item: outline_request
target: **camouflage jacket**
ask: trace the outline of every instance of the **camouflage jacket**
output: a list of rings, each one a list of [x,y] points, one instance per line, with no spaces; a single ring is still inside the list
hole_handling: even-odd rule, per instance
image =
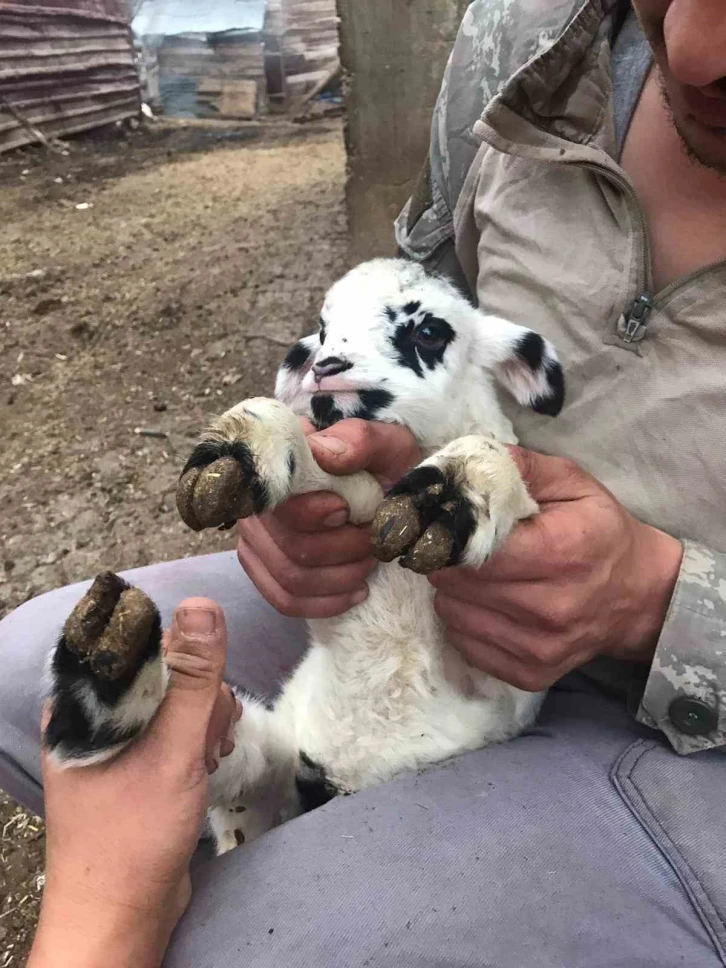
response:
[[[719,504],[726,468],[726,444],[721,433],[726,365],[726,339],[722,324],[726,263],[706,268],[654,293],[647,228],[635,193],[620,165],[615,111],[612,44],[618,7],[603,0],[477,0],[467,10],[447,69],[432,126],[430,161],[396,226],[398,244],[407,256],[456,275],[487,310],[538,330],[558,346],[568,378],[568,404],[557,420],[511,411],[521,442],[536,450],[570,456],[603,482],[636,517],[679,538],[685,546],[681,572],[651,669],[603,659],[589,667],[591,674],[627,695],[640,722],[664,732],[677,752],[688,753],[726,744],[726,521]]]

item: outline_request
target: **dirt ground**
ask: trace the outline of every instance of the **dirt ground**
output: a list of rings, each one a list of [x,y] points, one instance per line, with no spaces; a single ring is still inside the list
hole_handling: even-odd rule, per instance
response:
[[[345,167],[341,128],[337,122],[320,122],[302,127],[272,120],[266,124],[160,123],[133,131],[123,129],[71,141],[64,156],[29,149],[0,159],[0,420],[4,450],[0,471],[0,616],[40,592],[91,576],[102,568],[121,569],[231,546],[230,535],[195,536],[180,523],[173,504],[176,479],[194,438],[210,417],[249,395],[270,392],[283,348],[314,327],[325,288],[346,268],[346,238],[342,196]],[[42,879],[42,824],[0,793],[0,968],[23,964],[36,916]]]

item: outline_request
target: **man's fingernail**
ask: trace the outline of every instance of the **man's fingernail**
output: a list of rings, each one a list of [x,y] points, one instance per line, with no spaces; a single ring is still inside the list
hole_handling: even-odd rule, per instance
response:
[[[342,510],[333,513],[323,520],[324,527],[332,529],[340,527],[346,524],[348,520],[348,510]]]
[[[200,635],[208,635],[213,633],[216,628],[216,612],[210,609],[200,608],[185,608],[178,611],[177,622],[182,633],[189,636]]]
[[[236,698],[235,710],[233,714],[233,722],[238,722],[242,718],[243,712],[243,706],[240,700]]]
[[[315,442],[327,450],[336,455],[341,455],[347,452],[348,448],[348,444],[343,440],[334,436],[322,434],[315,435]]]
[[[360,589],[352,596],[351,601],[352,605],[357,605],[362,603],[368,598],[369,594],[369,589],[367,584],[364,587]]]
[[[219,761],[214,759],[207,762],[207,772],[209,776],[215,773],[219,767]]]

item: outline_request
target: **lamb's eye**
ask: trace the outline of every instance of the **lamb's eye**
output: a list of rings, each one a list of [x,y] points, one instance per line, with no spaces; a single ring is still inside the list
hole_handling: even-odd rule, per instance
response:
[[[443,327],[433,323],[424,323],[415,330],[413,334],[413,339],[416,344],[425,349],[432,350],[438,350],[444,347],[447,342],[447,335],[444,331]]]

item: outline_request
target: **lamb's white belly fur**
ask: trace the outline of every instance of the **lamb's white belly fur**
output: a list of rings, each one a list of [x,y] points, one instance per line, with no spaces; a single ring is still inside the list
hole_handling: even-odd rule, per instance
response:
[[[381,565],[371,577],[369,599],[340,618],[310,622],[311,648],[284,691],[275,709],[294,737],[294,745],[323,766],[331,783],[349,792],[390,779],[402,771],[413,770],[463,751],[477,749],[487,742],[505,740],[533,722],[542,697],[522,692],[469,667],[446,643],[441,625],[433,609],[434,590],[427,580],[394,564]]]

